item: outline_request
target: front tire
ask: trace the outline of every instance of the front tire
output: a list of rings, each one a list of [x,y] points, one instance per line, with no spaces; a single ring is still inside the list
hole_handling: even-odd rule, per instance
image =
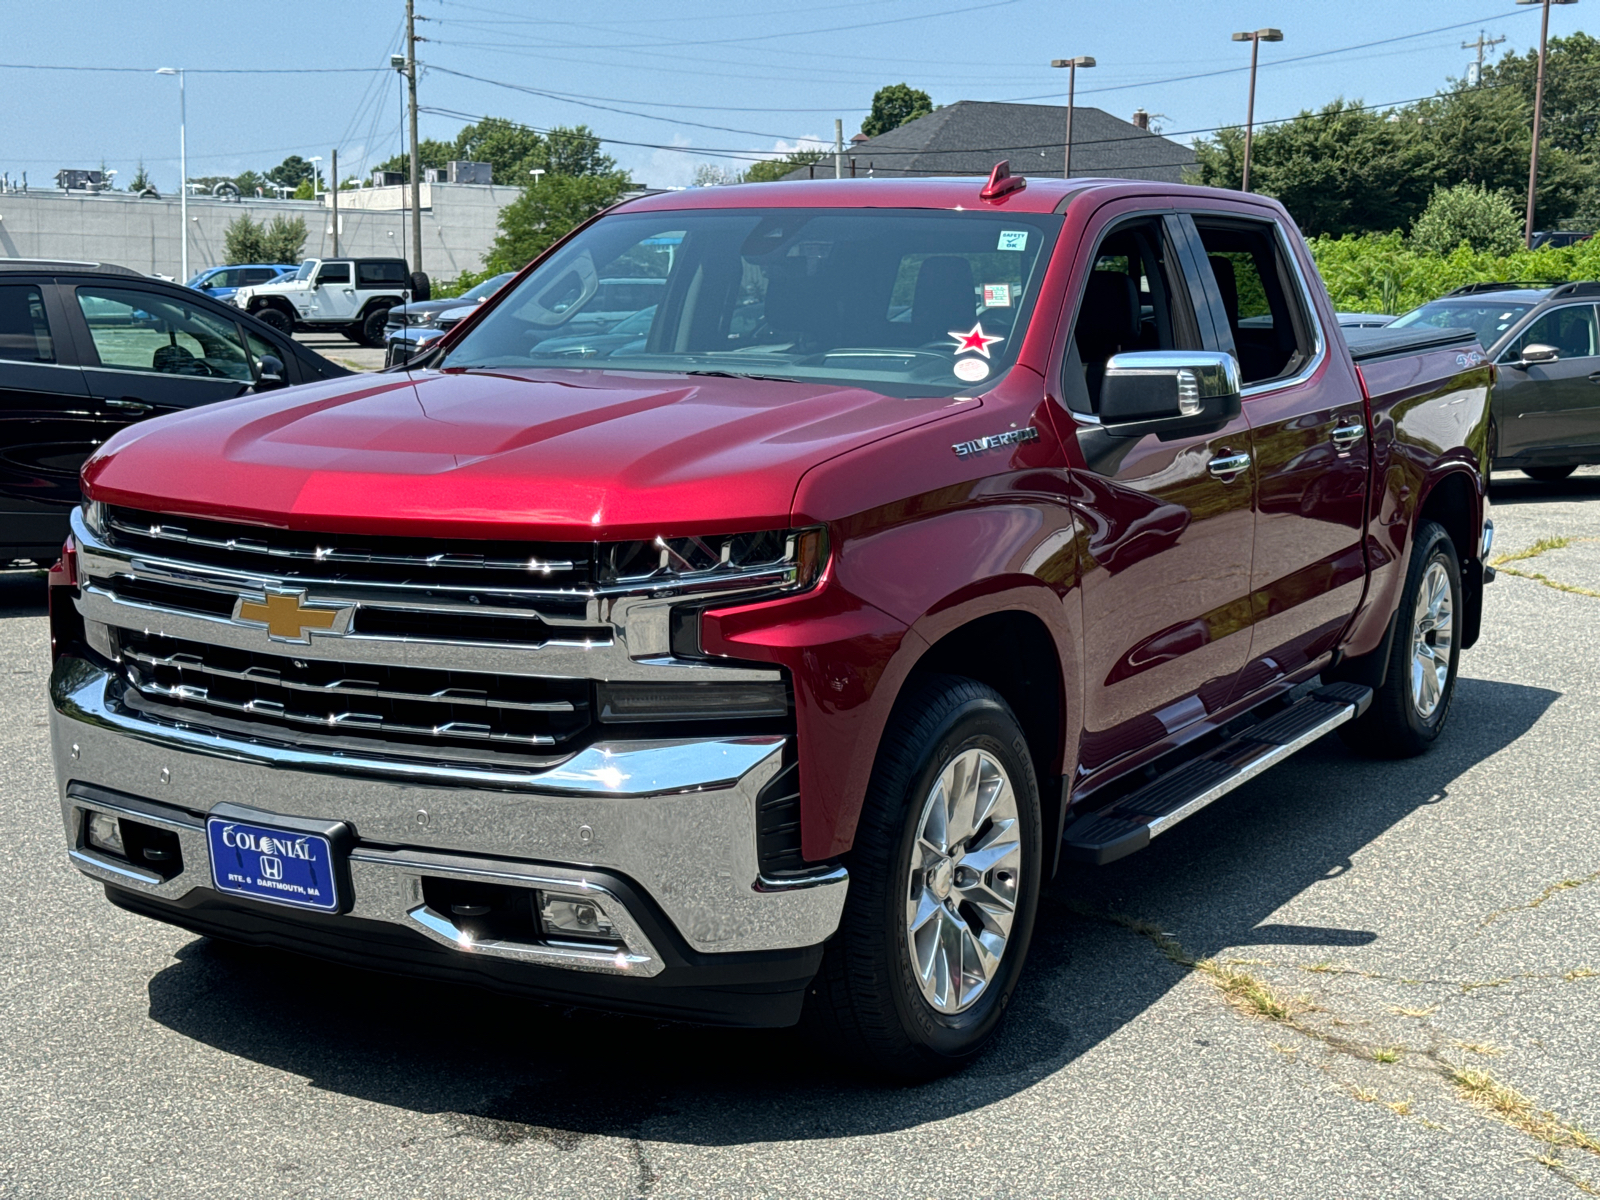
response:
[[[830,942],[807,1001],[805,1021],[832,1054],[902,1080],[927,1080],[961,1068],[992,1038],[1019,978],[1033,929],[1044,862],[1040,797],[1027,743],[1010,707],[995,690],[969,679],[941,675],[921,681],[898,703],[880,747],[852,850],[846,858],[851,880],[840,929]]]
[[[1458,671],[1463,607],[1460,569],[1455,547],[1443,525],[1430,520],[1420,523],[1396,618],[1397,622],[1385,675],[1375,692],[1371,706],[1362,717],[1341,727],[1343,738],[1354,749],[1380,758],[1411,757],[1425,752],[1442,731],[1450,711]]]
[[[294,321],[288,314],[275,307],[266,307],[256,310],[253,314],[256,318],[284,335],[291,335],[293,331]]]
[[[1528,467],[1522,468],[1524,474],[1533,480],[1543,483],[1558,483],[1574,473],[1576,466],[1556,466]]]

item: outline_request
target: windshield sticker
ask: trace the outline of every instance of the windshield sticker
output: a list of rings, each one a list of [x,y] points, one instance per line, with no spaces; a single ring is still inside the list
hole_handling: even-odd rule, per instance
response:
[[[990,371],[989,364],[982,359],[974,358],[964,358],[956,361],[953,366],[953,372],[960,379],[966,382],[976,382],[985,379]]]
[[[983,304],[987,307],[1010,307],[1012,303],[1011,285],[1005,283],[983,284]]]
[[[1028,237],[1028,231],[1008,231],[1002,230],[999,234],[999,239],[997,249],[1004,251],[1025,251]]]
[[[985,335],[981,322],[975,324],[970,331],[947,331],[947,335],[956,340],[955,353],[959,354],[971,352],[979,353],[986,359],[991,357],[988,346],[1005,340],[1003,336],[993,335]]]

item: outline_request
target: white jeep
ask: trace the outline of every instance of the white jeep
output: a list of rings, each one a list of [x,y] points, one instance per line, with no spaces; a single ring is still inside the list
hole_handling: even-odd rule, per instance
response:
[[[427,276],[410,272],[404,259],[395,258],[306,259],[294,275],[275,282],[237,289],[231,303],[286,334],[298,330],[331,330],[370,347],[382,347],[388,309],[413,299],[427,299]]]

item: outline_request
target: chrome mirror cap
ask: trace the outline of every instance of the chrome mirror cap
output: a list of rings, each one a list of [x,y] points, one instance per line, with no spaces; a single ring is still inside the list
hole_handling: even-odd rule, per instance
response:
[[[1238,394],[1243,388],[1238,360],[1230,353],[1193,350],[1140,351],[1117,354],[1106,361],[1105,378],[1141,376],[1168,376],[1177,378],[1181,401],[1191,399],[1195,402],[1189,413],[1200,411],[1198,401]]]
[[[1558,361],[1560,357],[1560,352],[1556,347],[1540,343],[1535,343],[1524,346],[1520,356],[1520,361],[1525,364],[1531,364]]]

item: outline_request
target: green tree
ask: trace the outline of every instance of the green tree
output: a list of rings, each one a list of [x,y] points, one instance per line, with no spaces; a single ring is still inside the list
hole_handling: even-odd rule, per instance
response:
[[[1547,48],[1544,106],[1541,134],[1541,161],[1547,147],[1588,156],[1600,149],[1600,59],[1600,40],[1580,31],[1568,37],[1550,39]],[[1536,85],[1537,51],[1532,49],[1523,55],[1507,54],[1500,62],[1484,67],[1483,89],[1506,88],[1516,94],[1524,111],[1531,114]]]
[[[307,226],[303,217],[289,219],[278,214],[264,230],[262,247],[263,257],[257,261],[269,263],[295,263],[300,261],[307,236]]]
[[[615,160],[601,152],[601,141],[587,125],[580,125],[573,127],[558,126],[551,129],[545,139],[546,147],[543,166],[551,175],[609,177],[617,175],[617,166]]]
[[[903,83],[881,87],[874,95],[870,112],[862,124],[861,131],[870,137],[887,132],[908,122],[933,113],[934,107],[928,93],[911,87]]]
[[[1504,256],[1515,251],[1522,242],[1523,218],[1503,193],[1491,191],[1480,184],[1462,183],[1450,188],[1437,188],[1425,210],[1413,225],[1410,241],[1415,249],[1425,254],[1448,255],[1465,243],[1471,250]]]
[[[820,150],[798,150],[779,158],[762,160],[752,164],[744,173],[745,182],[767,182],[783,180],[790,172],[810,166],[822,160],[825,156],[825,152]]]
[[[423,138],[418,145],[419,169],[424,172],[429,168],[444,168],[449,161],[457,157],[455,143]],[[390,172],[398,172],[409,178],[410,164],[409,147],[400,153],[378,164],[377,169]]]
[[[140,159],[135,175],[128,185],[128,192],[138,195],[148,192],[152,194],[156,194],[155,186],[142,160]]]
[[[242,213],[227,225],[224,236],[224,262],[229,265],[278,261],[268,255],[267,232],[263,225],[254,221],[247,213]]]
[[[300,181],[293,194],[292,199],[305,201],[314,200],[316,196],[316,189],[310,179]]]
[[[537,132],[503,118],[486,116],[480,121],[462,128],[455,139],[453,158],[461,161],[484,162],[490,164],[493,183],[518,187],[527,182],[529,169],[545,166],[545,139]]]
[[[627,176],[615,173],[602,175],[547,175],[540,182],[525,184],[519,197],[501,211],[498,222],[499,230],[485,262],[487,271],[494,273],[519,269],[579,224],[616,202],[631,186]]]
[[[260,174],[251,170],[246,170],[234,178],[234,182],[244,197],[254,197],[258,189],[265,190],[268,180]]]
[[[275,167],[266,172],[266,178],[271,182],[283,187],[295,188],[303,181],[313,179],[313,167],[311,163],[298,155],[291,155]]]

